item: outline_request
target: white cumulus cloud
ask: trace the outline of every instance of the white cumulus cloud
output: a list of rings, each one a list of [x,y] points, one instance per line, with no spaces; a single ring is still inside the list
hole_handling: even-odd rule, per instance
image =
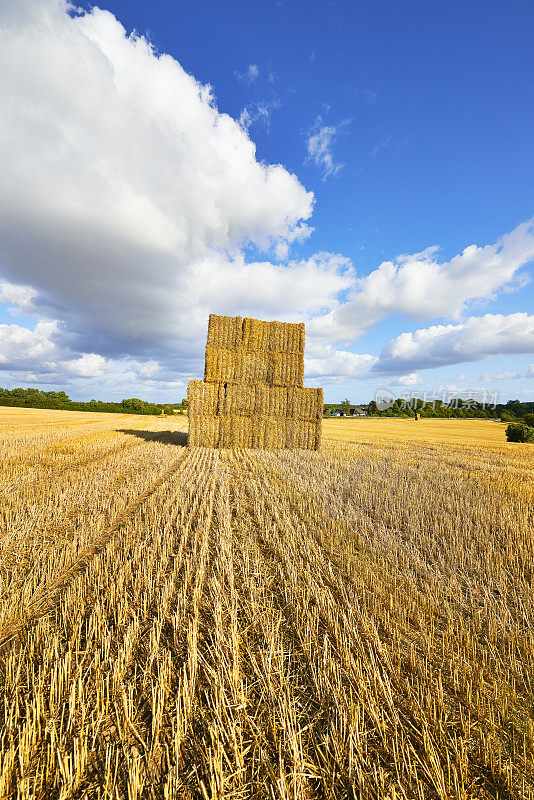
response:
[[[493,244],[484,246],[471,245],[448,261],[437,261],[437,247],[433,246],[420,253],[400,256],[394,261],[385,261],[367,276],[357,279],[347,301],[327,314],[314,320],[310,326],[310,331],[333,340],[353,339],[362,335],[384,318],[393,314],[403,314],[418,318],[459,318],[471,301],[492,298],[495,292],[513,281],[519,270],[534,258],[534,219],[520,224]]]
[[[388,343],[382,351],[379,359],[372,369],[376,372],[396,373],[411,370],[425,369],[460,363],[477,361],[497,355],[508,355],[534,353],[534,317],[520,311],[511,315],[488,314],[478,317],[472,317],[457,325],[437,325],[411,332],[405,332]]]
[[[55,359],[58,352],[57,339],[60,333],[57,323],[52,321],[39,321],[33,329],[14,324],[0,324],[0,369],[18,369],[25,370],[37,367],[41,370],[49,371],[57,366]]]
[[[210,87],[199,83],[170,55],[157,55],[144,37],[129,35],[111,13],[95,7],[88,13],[69,11],[64,0],[3,0],[0,10],[0,149],[4,157],[0,177],[0,271],[5,282],[1,299],[49,319],[61,320],[63,329],[78,332],[80,352],[99,351],[105,356],[160,357],[162,353],[183,352],[184,344],[201,334],[200,311],[194,302],[206,280],[206,265],[212,264],[208,279],[220,284],[226,264],[231,273],[245,245],[285,252],[289,243],[308,234],[313,197],[286,168],[257,161],[254,145],[239,122],[216,109]],[[248,298],[256,297],[253,268],[248,273]],[[278,272],[272,267],[274,285]]]
[[[348,379],[355,378],[359,379],[368,377],[370,367],[377,361],[377,357],[369,354],[358,354],[350,351],[338,350],[328,344],[313,340],[306,344],[305,371],[306,379],[318,378],[333,383],[342,383]]]

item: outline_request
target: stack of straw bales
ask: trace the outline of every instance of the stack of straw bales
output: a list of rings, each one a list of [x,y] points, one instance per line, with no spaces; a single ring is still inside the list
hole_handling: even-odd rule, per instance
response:
[[[210,315],[207,341],[204,381],[191,380],[188,388],[189,443],[190,447],[249,448],[276,449],[288,448],[318,449],[320,444],[323,397],[322,389],[303,388],[305,331],[304,324],[294,324]]]

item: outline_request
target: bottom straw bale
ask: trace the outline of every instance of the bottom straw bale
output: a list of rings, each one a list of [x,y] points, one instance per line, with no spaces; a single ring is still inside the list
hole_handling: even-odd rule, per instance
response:
[[[219,447],[229,449],[234,446],[234,430],[233,421],[234,419],[232,415],[226,415],[221,417],[220,424],[219,443]]]
[[[298,419],[291,419],[288,422],[287,447],[294,449],[305,449],[316,450],[320,442],[320,431],[321,421],[314,422]]]
[[[252,422],[252,448],[264,449],[265,443],[265,421],[264,417],[258,415],[253,417]]]
[[[321,420],[313,421],[262,415],[252,416],[230,415],[218,416],[207,414],[190,415],[189,422],[189,447],[206,447],[230,449],[235,448],[248,448],[274,450],[290,448],[315,450],[319,449],[321,440]]]
[[[249,448],[273,450],[284,449],[319,449],[321,441],[321,420],[323,408],[322,390],[297,387],[242,386],[229,384],[191,381],[188,389],[189,409],[189,447],[232,448]]]
[[[252,418],[248,416],[235,416],[233,422],[233,429],[234,447],[241,448],[251,448],[253,445],[253,431]]]
[[[219,446],[220,417],[208,414],[189,415],[189,428],[188,443],[189,447],[204,447],[215,448]]]
[[[267,416],[265,420],[264,445],[264,449],[271,450],[286,449],[288,445],[287,440],[288,422],[287,418],[272,416]]]

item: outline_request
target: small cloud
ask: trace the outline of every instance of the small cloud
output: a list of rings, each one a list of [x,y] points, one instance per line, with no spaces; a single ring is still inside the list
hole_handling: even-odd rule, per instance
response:
[[[344,124],[334,125],[325,125],[320,115],[308,132],[306,143],[308,158],[323,169],[323,182],[332,175],[338,174],[345,164],[335,162],[332,151],[334,140],[339,133]]]
[[[258,123],[263,123],[268,129],[270,122],[271,114],[274,109],[278,108],[280,104],[278,100],[274,100],[270,102],[264,101],[250,104],[243,109],[239,118],[239,123],[243,129],[248,131],[250,127]]]
[[[534,378],[534,364],[529,364],[527,369],[526,378]]]
[[[393,381],[388,385],[392,386],[410,386],[422,383],[422,378],[416,373],[412,373],[410,374],[401,376],[397,379]]]
[[[504,380],[516,380],[521,378],[521,374],[514,372],[502,372],[497,374],[485,373],[480,376],[480,381],[486,382]]]
[[[60,362],[60,365],[67,374],[73,376],[90,378],[91,377],[98,377],[102,375],[111,368],[112,364],[105,359],[102,355],[94,353],[84,353],[82,356],[76,359]]]
[[[35,314],[35,309],[34,302],[37,296],[37,291],[30,287],[13,284],[5,282],[0,282],[0,303],[4,303],[9,304],[8,309],[11,314],[24,313],[30,315]]]
[[[392,136],[388,135],[381,141],[374,146],[370,152],[370,156],[374,158],[384,149],[391,143],[391,137]]]
[[[249,64],[247,68],[244,72],[236,72],[234,73],[239,81],[245,83],[249,86],[257,80],[260,74],[260,68],[255,64]]]

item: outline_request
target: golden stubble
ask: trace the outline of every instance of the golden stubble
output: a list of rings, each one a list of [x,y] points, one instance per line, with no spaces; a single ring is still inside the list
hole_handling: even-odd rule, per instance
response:
[[[534,798],[533,668],[534,654],[532,447],[503,443],[497,424],[447,421],[433,428],[389,420],[347,421],[348,435],[333,421],[325,425],[321,452],[186,449],[185,420],[0,409],[0,680],[2,695],[0,798],[330,798]]]

